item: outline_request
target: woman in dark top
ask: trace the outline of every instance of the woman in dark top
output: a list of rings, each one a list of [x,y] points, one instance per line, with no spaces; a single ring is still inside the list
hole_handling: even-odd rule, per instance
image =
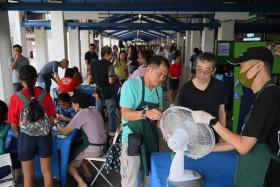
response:
[[[128,52],[128,58],[127,62],[128,70],[129,75],[130,75],[138,68],[137,55],[137,51],[135,46],[130,46]]]

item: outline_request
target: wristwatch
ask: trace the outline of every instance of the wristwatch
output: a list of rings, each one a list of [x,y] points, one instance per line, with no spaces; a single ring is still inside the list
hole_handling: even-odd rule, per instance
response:
[[[142,112],[141,115],[142,119],[147,119],[146,112],[148,109],[149,108],[145,108]]]
[[[209,121],[209,125],[211,128],[216,125],[218,121],[217,118],[214,118]]]

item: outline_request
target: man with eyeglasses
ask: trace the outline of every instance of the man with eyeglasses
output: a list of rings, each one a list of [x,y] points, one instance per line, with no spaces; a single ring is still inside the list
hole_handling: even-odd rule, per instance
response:
[[[189,108],[193,110],[202,110],[207,112],[216,117],[220,121],[222,125],[226,126],[226,118],[225,105],[227,100],[227,96],[226,91],[224,84],[220,81],[212,78],[215,71],[215,58],[213,54],[206,52],[201,54],[197,57],[196,72],[196,77],[184,84],[181,90],[180,89],[177,105]],[[216,140],[219,140],[218,135],[216,134]]]

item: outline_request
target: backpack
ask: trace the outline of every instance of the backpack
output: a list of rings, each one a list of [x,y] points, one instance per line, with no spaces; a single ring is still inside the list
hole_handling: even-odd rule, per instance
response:
[[[50,123],[47,115],[44,108],[45,117],[35,122],[30,122],[27,118],[30,111],[29,106],[31,100],[30,100],[21,92],[17,92],[16,94],[24,104],[24,106],[20,113],[20,132],[26,134],[30,136],[45,136],[49,134],[50,128]],[[37,100],[42,106],[42,101],[44,98],[46,94],[46,91],[44,90],[43,89]]]

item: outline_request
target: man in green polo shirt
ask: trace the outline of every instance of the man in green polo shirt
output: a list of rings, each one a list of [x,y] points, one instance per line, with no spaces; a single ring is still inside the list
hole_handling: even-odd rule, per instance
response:
[[[134,79],[127,80],[124,84],[121,91],[120,105],[121,107],[123,131],[122,138],[121,167],[121,174],[122,178],[121,183],[123,187],[134,187],[141,186],[144,175],[148,176],[150,169],[150,157],[152,152],[158,152],[158,137],[157,120],[160,120],[162,113],[163,100],[162,95],[162,90],[160,86],[163,80],[165,80],[168,73],[169,65],[168,60],[160,56],[153,56],[148,65],[144,77],[137,77]]]

